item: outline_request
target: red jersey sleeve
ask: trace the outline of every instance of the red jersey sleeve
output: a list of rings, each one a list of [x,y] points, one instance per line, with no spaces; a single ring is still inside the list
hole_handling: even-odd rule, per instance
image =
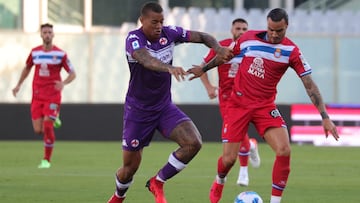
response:
[[[311,67],[305,59],[298,47],[296,47],[290,56],[290,61],[289,65],[294,69],[299,77],[309,74],[312,72],[312,68]]]
[[[33,62],[32,51],[31,51],[26,60],[26,67],[30,69],[34,64]]]
[[[214,49],[210,49],[208,53],[204,58],[204,62],[207,63],[216,56],[216,51],[215,53]]]
[[[70,61],[67,56],[67,54],[65,54],[62,60],[62,64],[65,70],[69,73],[74,72],[74,69]]]

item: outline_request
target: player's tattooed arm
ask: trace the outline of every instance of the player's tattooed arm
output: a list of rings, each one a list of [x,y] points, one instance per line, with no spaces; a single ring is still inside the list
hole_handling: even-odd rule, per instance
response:
[[[221,46],[216,39],[212,36],[206,33],[202,32],[194,31],[190,31],[190,42],[197,43],[202,43],[206,45],[208,47],[214,49],[223,62],[230,60],[233,56],[234,57],[232,50],[230,48]]]
[[[215,38],[208,34],[203,32],[194,31],[190,31],[190,42],[197,43],[202,43],[206,45],[207,47],[212,48],[216,51],[220,49],[221,47],[221,46]]]
[[[140,49],[139,49],[133,52],[133,57],[141,64],[146,68],[147,68],[154,71],[163,72],[169,72],[170,69],[173,68],[170,64],[163,63],[163,62],[156,58],[150,55],[150,53],[144,48]]]
[[[322,118],[323,119],[328,119],[329,117],[322,97],[320,91],[318,87],[313,80],[310,74],[307,75],[302,77],[301,79],[303,83],[307,93],[310,98],[312,102],[318,110],[319,111]]]

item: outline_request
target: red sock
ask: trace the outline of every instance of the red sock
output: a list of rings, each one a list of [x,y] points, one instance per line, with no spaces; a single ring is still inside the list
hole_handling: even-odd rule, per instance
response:
[[[248,166],[248,159],[250,151],[250,146],[249,137],[247,136],[245,136],[243,141],[241,143],[238,155],[239,160],[240,164],[240,166]]]
[[[288,178],[290,171],[290,156],[276,156],[276,157],[273,168],[272,177],[273,184],[272,185],[272,195],[275,196],[282,196],[283,190],[285,189]]]
[[[45,120],[43,123],[44,133],[44,138],[43,136],[44,144],[44,159],[49,161],[50,162],[51,157],[55,140],[55,136],[54,132],[53,121],[49,120]]]
[[[232,166],[228,167],[227,167],[223,164],[222,157],[222,155],[218,160],[217,169],[218,175],[221,179],[222,178],[226,177]]]

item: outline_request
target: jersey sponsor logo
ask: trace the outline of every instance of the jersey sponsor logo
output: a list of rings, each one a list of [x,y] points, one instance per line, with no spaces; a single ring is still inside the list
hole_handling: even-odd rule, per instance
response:
[[[165,45],[169,42],[168,41],[165,37],[163,37],[159,39],[159,43],[164,46]]]
[[[281,115],[278,109],[275,109],[271,111],[270,114],[273,118],[280,117],[281,117]]]
[[[135,50],[141,47],[140,46],[140,45],[138,40],[136,40],[132,42],[132,48]]]
[[[152,56],[160,60],[164,63],[170,63],[172,61],[173,57],[174,44],[172,44],[158,51],[153,50],[149,49],[148,50]]]
[[[39,76],[44,77],[48,77],[50,76],[50,72],[48,68],[48,65],[45,63],[41,63],[39,70]]]
[[[255,76],[261,79],[264,79],[265,77],[265,73],[264,62],[262,58],[258,57],[254,58],[252,63],[249,68],[247,72],[250,74]]]
[[[131,142],[131,146],[135,148],[139,146],[139,140],[137,139],[133,139]]]
[[[236,73],[238,72],[239,64],[237,63],[232,63],[228,72],[228,77],[231,78],[235,78]]]

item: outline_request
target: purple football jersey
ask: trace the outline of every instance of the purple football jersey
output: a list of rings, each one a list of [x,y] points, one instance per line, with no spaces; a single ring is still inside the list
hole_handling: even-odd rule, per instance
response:
[[[138,49],[146,48],[152,56],[162,61],[163,63],[172,64],[175,45],[189,41],[189,31],[183,29],[183,28],[175,26],[164,26],[160,37],[156,42],[151,42],[147,40],[141,28],[130,32],[129,33],[126,39],[126,54],[130,72],[130,78],[128,90],[126,97],[126,102],[129,106],[148,111],[158,111],[168,104],[172,102],[171,95],[171,75],[167,72],[157,72],[146,68],[132,57],[133,52]]]

